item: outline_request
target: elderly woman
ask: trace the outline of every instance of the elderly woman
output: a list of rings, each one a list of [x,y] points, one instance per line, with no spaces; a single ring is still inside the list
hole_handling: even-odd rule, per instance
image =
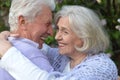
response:
[[[20,80],[117,80],[118,76],[116,65],[114,63],[104,52],[109,46],[109,40],[107,35],[104,31],[99,18],[98,17],[93,11],[85,7],[79,6],[65,6],[56,14],[55,19],[57,26],[57,32],[56,37],[55,37],[58,43],[59,53],[59,54],[53,50],[55,49],[53,49],[47,46],[48,51],[47,55],[55,71],[49,73],[39,68],[33,64],[26,58],[16,49],[16,51],[11,51],[14,53],[10,53],[10,50],[14,50],[11,47],[2,58],[1,60],[2,64],[2,67],[8,71],[15,79]],[[23,65],[19,63],[23,63],[27,65]],[[20,59],[16,61],[16,58]]]

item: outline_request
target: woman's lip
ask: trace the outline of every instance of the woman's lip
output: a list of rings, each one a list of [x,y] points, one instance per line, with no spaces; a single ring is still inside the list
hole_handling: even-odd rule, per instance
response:
[[[65,45],[65,43],[58,43],[59,47],[64,47]]]
[[[63,49],[65,47],[63,46],[58,46],[59,49]]]
[[[60,45],[59,45],[59,47],[65,47]]]

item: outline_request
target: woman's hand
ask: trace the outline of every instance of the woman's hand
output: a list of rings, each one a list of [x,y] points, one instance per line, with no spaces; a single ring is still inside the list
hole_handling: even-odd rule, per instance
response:
[[[0,58],[4,55],[9,48],[13,46],[12,45],[8,40],[9,35],[10,37],[10,32],[8,31],[4,31],[0,33]]]

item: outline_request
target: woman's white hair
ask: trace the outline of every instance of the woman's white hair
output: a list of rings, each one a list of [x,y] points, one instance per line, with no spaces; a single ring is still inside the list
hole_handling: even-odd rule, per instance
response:
[[[12,0],[12,1],[9,13],[9,19],[10,31],[16,31],[18,27],[17,23],[18,25],[18,17],[21,15],[25,17],[25,19],[30,20],[28,21],[32,21],[36,16],[37,15],[40,13],[43,5],[50,7],[51,10],[54,10],[55,8],[55,4],[54,0]]]
[[[55,15],[55,22],[57,23],[60,17],[65,17],[66,15],[69,19],[69,22],[71,26],[70,27],[73,32],[83,41],[83,45],[84,46],[80,47],[75,46],[75,47],[78,51],[92,54],[96,54],[102,52],[103,52],[108,48],[109,44],[109,38],[107,34],[104,30],[101,22],[99,18],[92,10],[82,6],[63,6],[61,10]]]

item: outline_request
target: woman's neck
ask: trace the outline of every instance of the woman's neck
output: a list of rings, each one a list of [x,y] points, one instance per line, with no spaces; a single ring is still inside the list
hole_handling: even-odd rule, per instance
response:
[[[87,54],[85,53],[78,53],[78,55],[75,55],[71,57],[70,63],[70,67],[71,69],[75,67],[75,66],[79,64],[86,58]]]

